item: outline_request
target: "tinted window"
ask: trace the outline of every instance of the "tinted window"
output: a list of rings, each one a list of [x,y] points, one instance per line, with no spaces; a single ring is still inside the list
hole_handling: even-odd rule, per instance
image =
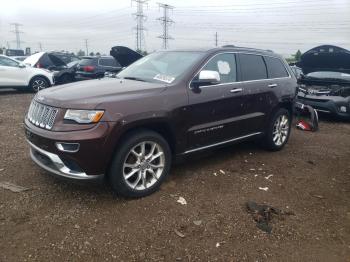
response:
[[[213,57],[202,70],[210,70],[219,72],[220,76],[220,82],[223,83],[235,82],[237,80],[236,75],[236,64],[235,55],[231,53],[227,53],[225,54],[220,54]]]
[[[240,63],[243,81],[253,80],[266,79],[267,79],[267,72],[265,64],[263,60],[262,56],[246,54],[240,54]]]
[[[276,58],[268,57],[264,57],[268,71],[269,78],[274,78],[287,77],[289,76],[284,65],[280,59]]]
[[[86,58],[82,59],[79,63],[79,65],[85,66],[90,65],[94,65],[96,64],[96,60],[98,59],[90,58]]]
[[[117,63],[117,61],[113,58],[103,58],[99,59],[99,65],[103,66],[116,67],[120,67],[119,63]]]
[[[52,62],[55,66],[64,66],[65,64],[60,58],[55,55],[51,54],[48,54],[48,56]]]
[[[0,66],[6,66],[13,67],[17,67],[19,63],[11,59],[4,57],[0,57]]]

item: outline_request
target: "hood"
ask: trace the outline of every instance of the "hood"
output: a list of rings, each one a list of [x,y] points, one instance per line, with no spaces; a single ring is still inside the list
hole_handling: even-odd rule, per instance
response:
[[[154,93],[163,91],[166,87],[166,85],[162,83],[152,83],[121,79],[111,78],[101,78],[103,79],[90,80],[78,82],[50,88],[40,91],[35,98],[38,102],[52,106],[62,108],[85,109],[103,109],[103,103],[108,102],[116,102],[122,100],[134,99],[140,97],[146,96]]]
[[[142,55],[135,51],[127,47],[121,46],[116,46],[111,48],[110,55],[114,57],[119,63],[122,67],[126,67],[128,66],[139,59],[143,57]]]
[[[39,52],[37,53],[36,53],[26,58],[23,62],[25,64],[29,65],[33,67],[45,53],[46,52]]]
[[[322,71],[329,71],[345,73],[350,73],[350,51],[336,46],[328,45],[322,45],[324,46],[319,46],[312,49],[308,51],[302,55],[300,60],[297,64],[302,70],[305,75],[311,72]]]

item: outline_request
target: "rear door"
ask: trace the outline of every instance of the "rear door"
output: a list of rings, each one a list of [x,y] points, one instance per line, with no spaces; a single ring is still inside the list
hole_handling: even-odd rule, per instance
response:
[[[201,70],[206,70],[217,71],[220,76],[220,84],[204,86],[194,89],[189,89],[189,97],[190,111],[188,116],[190,125],[188,131],[189,150],[194,150],[197,148],[213,145],[213,144],[227,141],[233,138],[241,136],[244,131],[241,127],[244,120],[244,91],[241,84],[237,82],[237,74],[236,57],[234,53],[221,53],[213,56]],[[196,77],[198,77],[199,71]]]
[[[239,57],[240,73],[240,79],[243,83],[243,87],[245,91],[246,99],[244,110],[247,115],[247,120],[245,123],[245,129],[247,133],[253,133],[262,132],[264,125],[271,107],[271,103],[275,103],[274,92],[273,88],[269,88],[270,83],[265,62],[262,56],[257,54],[249,54],[241,53],[237,56]]]

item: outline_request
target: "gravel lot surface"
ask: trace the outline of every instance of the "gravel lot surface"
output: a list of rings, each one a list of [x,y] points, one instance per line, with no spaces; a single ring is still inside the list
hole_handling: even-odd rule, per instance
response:
[[[30,161],[23,130],[23,117],[33,95],[9,91],[0,91],[0,182],[9,182],[31,189],[23,192],[15,193],[0,187],[0,261],[201,261],[350,261],[350,123],[324,121],[320,123],[320,132],[308,133],[293,129],[290,141],[283,151],[274,153],[262,151],[255,143],[247,143],[194,156],[172,167],[171,174],[159,192],[142,199],[128,200],[115,197],[106,185],[80,185],[54,178]],[[270,235],[257,228],[252,216],[246,212],[245,202],[250,200],[268,204],[286,211],[293,211],[295,215],[272,218],[273,231]],[[176,201],[182,196],[188,204],[182,205]],[[258,188],[268,187],[267,192]]]

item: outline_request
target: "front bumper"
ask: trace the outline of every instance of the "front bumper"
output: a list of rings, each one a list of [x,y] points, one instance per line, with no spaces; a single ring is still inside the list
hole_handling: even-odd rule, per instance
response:
[[[303,93],[299,92],[296,101],[304,104],[312,106],[315,110],[321,112],[334,115],[343,118],[350,118],[350,99],[348,98],[341,97],[337,96],[322,96],[306,95]],[[341,111],[341,108],[346,110],[346,112]]]
[[[30,155],[32,160],[38,165],[47,171],[56,175],[61,176],[72,179],[85,180],[92,180],[99,179],[102,177],[99,175],[88,175],[82,171],[77,171],[70,168],[66,165],[58,155],[51,153],[40,148],[36,146],[28,140],[27,141],[30,146]]]
[[[32,124],[25,118],[25,127],[26,137],[30,147],[30,152],[32,160],[41,167],[53,174],[69,178],[80,180],[94,180],[104,175],[107,171],[114,149],[114,141],[110,141],[110,133],[114,127],[114,123],[106,122],[101,122],[92,128],[84,130],[58,132],[42,129]],[[72,152],[64,152],[56,146],[56,142],[63,143],[72,143],[79,144],[79,150]]]

